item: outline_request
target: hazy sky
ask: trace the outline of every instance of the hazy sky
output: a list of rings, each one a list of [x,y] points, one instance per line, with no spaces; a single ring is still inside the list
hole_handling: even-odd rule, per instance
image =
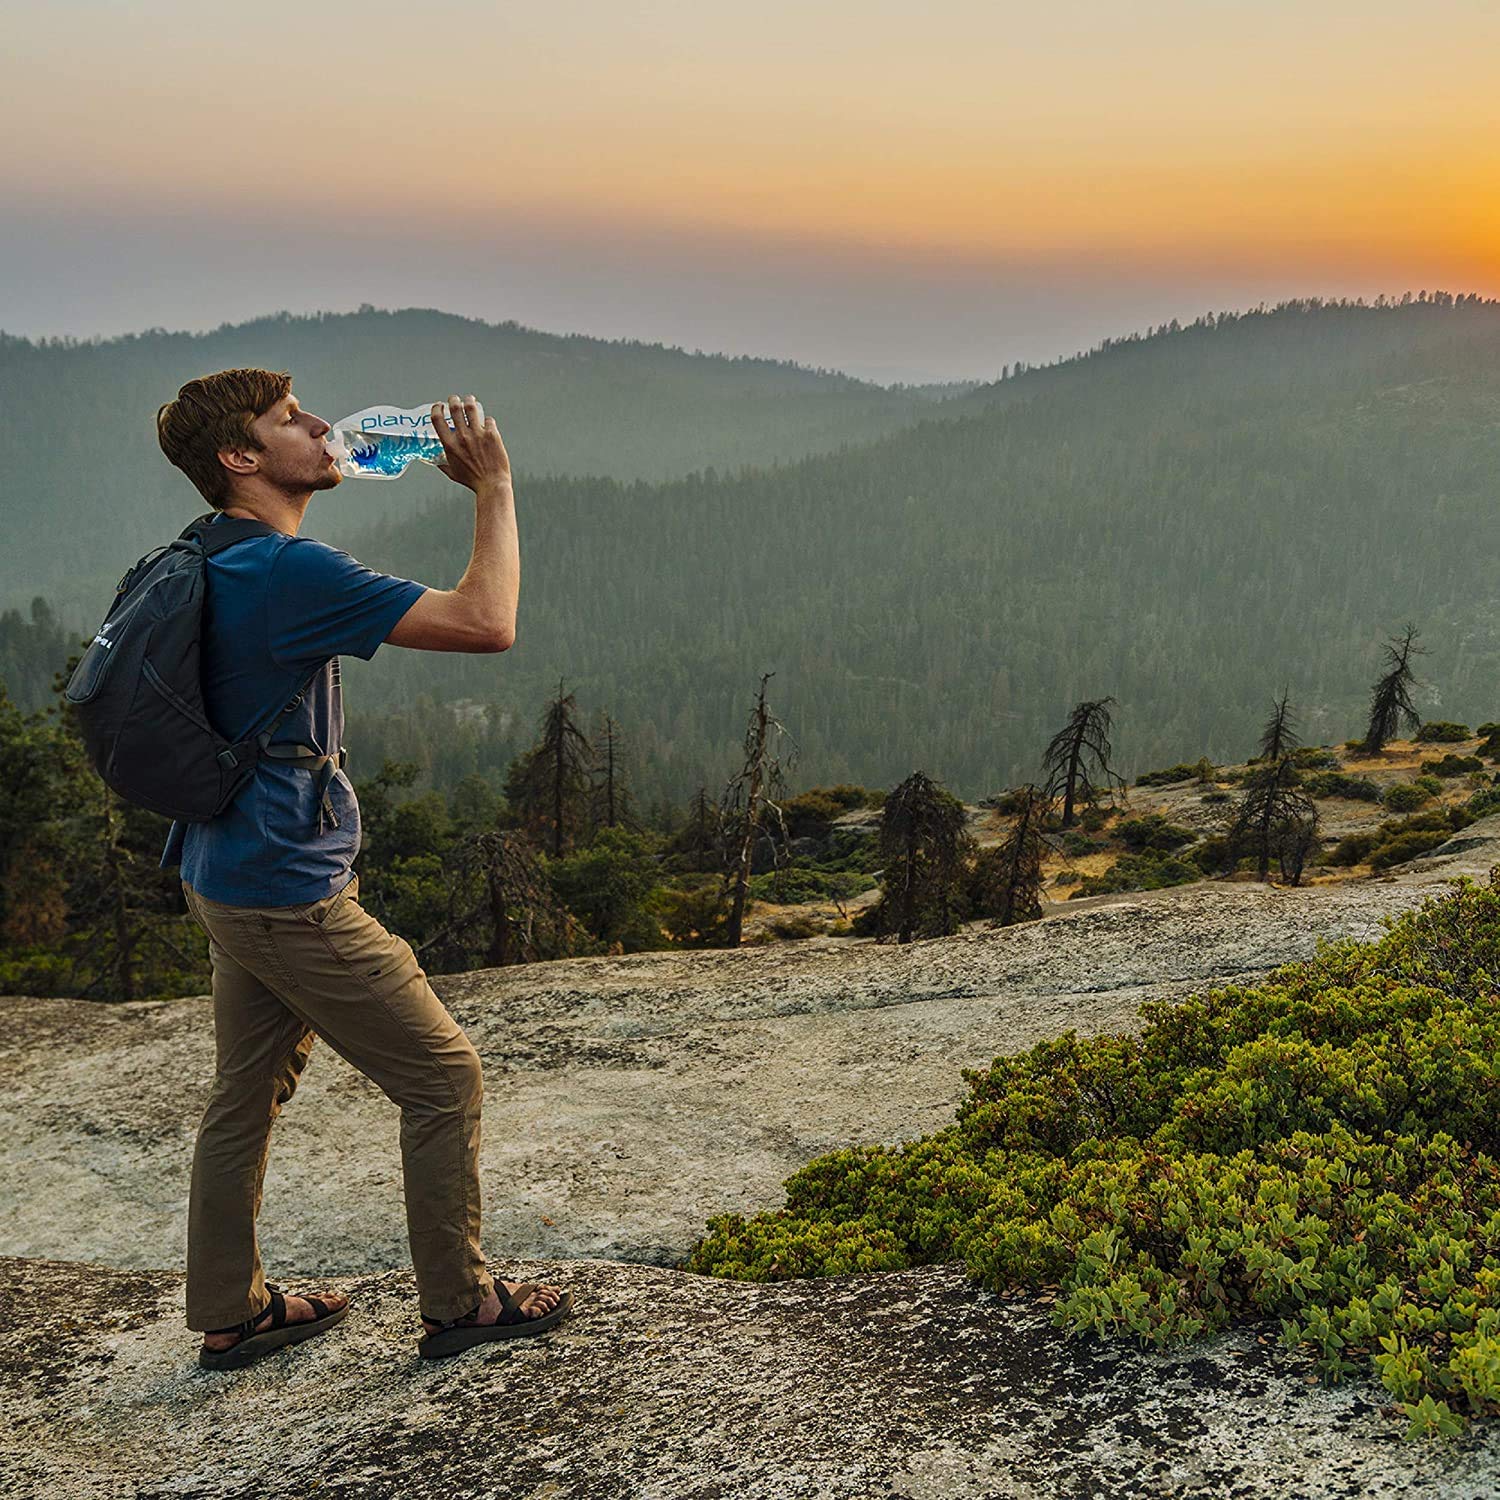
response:
[[[1442,289],[1500,294],[1500,5],[1493,0],[1031,0],[825,0],[485,3],[188,4],[185,0],[0,0],[6,39],[0,68],[0,329],[30,335],[205,327],[279,309],[427,306],[547,328],[787,357],[887,379],[985,376],[1152,322],[1281,296]]]

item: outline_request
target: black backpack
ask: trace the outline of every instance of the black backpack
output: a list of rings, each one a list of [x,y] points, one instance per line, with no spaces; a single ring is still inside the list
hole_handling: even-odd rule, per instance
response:
[[[185,822],[207,821],[224,810],[252,778],[261,757],[321,770],[318,832],[326,816],[339,825],[326,791],[334,772],[345,764],[345,748],[326,756],[305,745],[270,745],[275,730],[301,703],[321,665],[267,727],[249,739],[231,744],[209,724],[200,685],[200,634],[208,558],[241,540],[278,533],[269,523],[232,517],[215,525],[213,512],[194,520],[177,539],[140,559],[121,579],[103,623],[71,675],[63,696],[72,706],[89,757],[102,779],[126,801]]]

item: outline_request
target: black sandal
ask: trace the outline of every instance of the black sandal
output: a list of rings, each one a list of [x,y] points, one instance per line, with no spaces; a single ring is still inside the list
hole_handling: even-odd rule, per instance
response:
[[[302,1341],[325,1331],[341,1320],[349,1311],[349,1303],[332,1309],[319,1298],[301,1294],[317,1315],[311,1321],[287,1322],[286,1300],[279,1286],[267,1281],[266,1286],[271,1295],[271,1322],[266,1328],[256,1331],[256,1325],[265,1315],[266,1307],[239,1324],[225,1328],[206,1330],[210,1333],[240,1333],[240,1341],[222,1350],[201,1347],[198,1361],[201,1367],[214,1370],[236,1369],[250,1364],[281,1347]]]
[[[425,1358],[440,1358],[455,1354],[481,1343],[501,1339],[531,1336],[552,1328],[572,1310],[572,1292],[563,1291],[556,1306],[547,1313],[528,1317],[521,1312],[521,1307],[540,1287],[539,1283],[521,1283],[513,1294],[498,1283],[495,1289],[502,1309],[494,1324],[479,1325],[473,1321],[477,1316],[478,1307],[453,1320],[426,1319],[441,1325],[438,1331],[422,1338],[418,1345],[419,1354]]]

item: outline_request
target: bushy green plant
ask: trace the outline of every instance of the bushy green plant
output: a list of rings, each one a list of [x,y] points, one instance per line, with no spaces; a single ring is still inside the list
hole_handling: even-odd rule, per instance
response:
[[[1070,830],[1062,836],[1062,851],[1070,857],[1081,857],[1094,852],[1097,846],[1094,840],[1078,830]]]
[[[1404,834],[1377,847],[1370,855],[1370,862],[1373,869],[1382,870],[1407,861],[1443,844],[1451,835],[1446,831],[1423,831]]]
[[[1168,785],[1196,778],[1200,776],[1200,767],[1196,764],[1180,763],[1170,768],[1141,774],[1136,779],[1136,786],[1149,786]]]
[[[1294,765],[1302,770],[1336,770],[1340,764],[1337,753],[1325,747],[1303,746],[1294,750],[1291,757]]]
[[[1381,799],[1380,787],[1369,778],[1352,776],[1339,771],[1323,771],[1308,777],[1304,785],[1309,795],[1316,798],[1337,798],[1375,802]]]
[[[1412,783],[1431,797],[1440,796],[1444,790],[1443,782],[1438,776],[1431,774],[1424,774],[1416,777]]]
[[[1468,800],[1465,807],[1470,815],[1477,819],[1500,811],[1500,786],[1492,786],[1478,789]]]
[[[1450,721],[1429,721],[1421,725],[1415,737],[1416,741],[1422,743],[1455,743],[1465,741],[1471,737],[1468,726]]]
[[[1085,878],[1079,888],[1071,893],[1070,899],[1123,891],[1160,889],[1201,879],[1204,871],[1195,863],[1173,857],[1164,851],[1148,848],[1138,855],[1126,855],[1099,875]]]
[[[1387,788],[1382,799],[1383,804],[1393,812],[1410,812],[1421,806],[1430,799],[1431,793],[1412,783],[1403,783],[1397,782]]]
[[[1450,753],[1438,760],[1426,760],[1421,763],[1421,770],[1426,776],[1446,778],[1456,777],[1471,772],[1484,770],[1483,763],[1477,756],[1461,756]]]
[[[1196,836],[1193,830],[1172,824],[1160,813],[1153,813],[1123,821],[1114,829],[1113,836],[1133,853],[1138,854],[1148,849],[1170,851],[1194,840]]]
[[[1055,1288],[1052,1319],[1060,1328],[1171,1345],[1239,1323],[1278,1321],[1285,1344],[1308,1351],[1325,1382],[1374,1369],[1415,1435],[1456,1431],[1471,1417],[1500,1414],[1500,938],[1500,890],[1464,883],[1398,919],[1376,943],[1338,942],[1252,986],[1215,989],[1179,1004],[1148,1002],[1143,1033],[1080,1039],[1074,1032],[962,1075],[971,1090],[952,1125],[917,1142],[846,1149],[816,1159],[787,1180],[785,1206],[750,1218],[730,1213],[712,1219],[683,1268],[737,1279],[772,1280],[963,1261],[972,1280],[996,1292]]]

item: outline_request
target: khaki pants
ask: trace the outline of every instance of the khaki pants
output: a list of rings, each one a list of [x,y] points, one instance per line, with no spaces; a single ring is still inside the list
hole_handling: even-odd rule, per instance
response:
[[[229,906],[207,900],[183,882],[188,907],[210,938],[217,1070],[198,1136],[192,1170],[188,1226],[186,1323],[194,1331],[230,1327],[269,1305],[255,1231],[273,1121],[294,1092],[318,1035],[402,1109],[400,1133],[408,1230],[421,1314],[440,1322],[466,1314],[494,1290],[480,1245],[481,1192],[478,1171],[483,1086],[480,1057],[427,982],[410,944],[388,931],[358,904],[357,876],[342,891],[311,904],[266,908]]]

